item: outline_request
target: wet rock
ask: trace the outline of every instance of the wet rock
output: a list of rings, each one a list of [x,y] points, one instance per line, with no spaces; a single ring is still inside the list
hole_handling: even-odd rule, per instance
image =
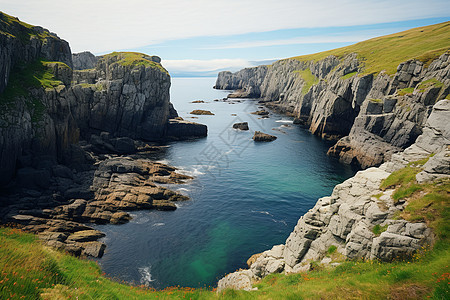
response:
[[[190,112],[190,114],[199,115],[213,115],[215,114],[210,111],[206,110],[194,110]]]
[[[276,136],[270,135],[259,131],[255,131],[253,138],[254,141],[257,142],[270,142],[276,140],[277,138]]]
[[[251,114],[259,115],[261,116],[265,116],[269,115],[269,112],[265,110],[260,110],[258,111],[252,112]]]
[[[182,139],[194,137],[207,137],[207,126],[202,124],[187,121],[171,119],[167,125],[167,129],[166,136],[177,139]]]
[[[79,231],[75,232],[67,237],[67,242],[90,242],[95,241],[100,238],[105,236],[105,234],[97,230],[85,230],[83,231]]]
[[[101,258],[103,255],[106,248],[106,245],[103,243],[95,241],[91,242],[87,242],[82,244],[83,249],[81,253],[87,256],[91,256],[97,258]]]
[[[248,123],[249,122],[240,122],[242,123],[237,123],[233,124],[233,128],[235,129],[244,130],[249,130]]]

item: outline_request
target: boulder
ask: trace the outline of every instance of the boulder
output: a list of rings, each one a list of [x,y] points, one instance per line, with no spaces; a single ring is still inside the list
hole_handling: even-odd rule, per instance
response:
[[[190,114],[199,115],[213,115],[215,114],[210,111],[206,110],[194,110],[190,112]]]
[[[249,130],[248,123],[249,122],[240,122],[242,123],[237,123],[233,124],[233,128],[235,129],[244,130]]]
[[[254,141],[257,142],[270,142],[276,140],[277,138],[276,136],[270,135],[259,131],[255,131],[253,138]]]

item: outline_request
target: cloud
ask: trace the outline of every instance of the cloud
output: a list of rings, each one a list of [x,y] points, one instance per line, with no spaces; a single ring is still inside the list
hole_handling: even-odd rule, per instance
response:
[[[45,27],[69,41],[74,52],[89,50],[97,53],[116,50],[137,48],[166,41],[192,37],[209,36],[219,36],[268,31],[290,28],[305,28],[360,25],[437,17],[445,17],[450,15],[448,0],[406,0],[388,1],[348,0],[344,1],[326,0],[311,1],[307,0],[195,0],[188,1],[172,0],[130,0],[126,1],[116,0],[79,0],[75,1],[47,0],[32,1],[28,0],[0,0],[0,6],[4,12],[18,17],[25,22]]]
[[[247,60],[241,59],[223,59],[201,60],[197,60],[188,59],[184,60],[162,60],[162,65],[170,71],[168,72],[208,72],[217,71],[225,69],[234,70],[238,70],[247,67],[253,66],[253,63]]]
[[[254,41],[237,43],[228,45],[208,47],[202,49],[231,49],[248,48],[272,46],[303,44],[331,43],[356,42],[368,39],[374,36],[370,35],[362,35],[356,36],[352,35],[352,36],[323,36],[315,37],[317,36],[305,37],[301,37],[288,39],[276,40]]]

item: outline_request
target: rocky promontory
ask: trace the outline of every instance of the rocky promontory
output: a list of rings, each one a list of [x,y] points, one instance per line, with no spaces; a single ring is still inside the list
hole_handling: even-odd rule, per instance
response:
[[[447,22],[404,32],[392,36],[382,37],[343,48],[307,56],[302,56],[278,61],[269,66],[261,66],[245,69],[235,73],[227,72],[220,72],[215,85],[216,89],[237,90],[230,97],[261,98],[269,108],[295,117],[295,123],[304,125],[313,133],[325,139],[338,142],[329,150],[328,155],[337,157],[343,162],[362,168],[377,166],[390,159],[393,154],[409,147],[423,131],[423,127],[432,107],[437,101],[448,97],[450,90],[450,59]],[[403,61],[398,61],[397,53],[391,43],[394,38],[400,47],[408,49]],[[423,45],[422,41],[431,36],[443,47],[434,49],[432,44]],[[385,53],[376,54],[366,49],[372,49],[383,47]],[[410,47],[416,43],[421,46]]]
[[[175,210],[175,201],[185,201],[187,197],[160,186],[166,183],[181,183],[192,178],[177,172],[175,168],[154,162],[166,149],[161,143],[168,139],[182,139],[207,136],[207,129],[205,125],[179,120],[178,115],[171,103],[169,95],[170,77],[162,65],[160,57],[131,52],[116,52],[98,57],[88,52],[73,55],[67,42],[45,29],[22,22],[18,19],[0,12],[0,219],[2,223],[13,223],[26,230],[38,233],[40,238],[50,245],[64,249],[77,255],[101,256],[105,246],[96,240],[103,236],[84,223],[125,223],[132,217],[125,211],[142,209]]]
[[[318,262],[329,265],[333,261],[327,255],[331,248],[341,255],[350,259],[374,259],[385,261],[410,257],[421,248],[432,245],[436,236],[423,220],[412,222],[400,218],[407,204],[402,198],[394,200],[395,186],[386,185],[385,181],[391,174],[404,168],[415,168],[417,183],[439,183],[439,180],[450,180],[450,124],[445,120],[450,120],[450,100],[442,100],[435,104],[423,130],[423,134],[419,136],[416,142],[404,151],[394,154],[390,160],[379,167],[372,167],[358,173],[353,177],[335,187],[331,196],[320,198],[314,207],[301,217],[284,244],[278,245],[269,250],[251,257],[248,262],[249,270],[242,270],[229,274],[218,282],[218,291],[229,288],[251,290],[252,283],[272,273],[290,273],[305,272],[309,270],[312,262]]]

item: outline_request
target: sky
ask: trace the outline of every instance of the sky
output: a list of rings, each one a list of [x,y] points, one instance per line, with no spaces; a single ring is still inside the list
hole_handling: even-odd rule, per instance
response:
[[[379,0],[375,1],[363,0],[215,0],[79,0],[75,1],[61,0],[0,0],[0,10],[30,24],[43,26],[69,42],[73,53],[89,51],[97,55],[118,51],[135,51],[160,56],[163,64],[173,76],[214,76],[221,70],[238,70],[242,68],[271,62],[277,59],[319,52],[348,45],[371,38],[422,26],[450,21],[450,0]]]

